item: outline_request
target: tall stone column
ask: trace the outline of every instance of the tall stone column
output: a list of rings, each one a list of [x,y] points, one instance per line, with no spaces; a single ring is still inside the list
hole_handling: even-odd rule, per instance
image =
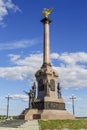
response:
[[[51,22],[52,21],[48,18],[45,18],[40,21],[43,23],[44,27],[44,42],[43,55],[43,65],[50,65],[50,35],[49,31],[50,33],[49,29],[49,25]]]

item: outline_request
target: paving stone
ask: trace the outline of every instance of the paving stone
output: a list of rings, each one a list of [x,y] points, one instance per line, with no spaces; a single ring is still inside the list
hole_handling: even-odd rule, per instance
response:
[[[0,121],[0,130],[40,130],[38,120],[27,121],[21,120],[10,120],[8,121]]]

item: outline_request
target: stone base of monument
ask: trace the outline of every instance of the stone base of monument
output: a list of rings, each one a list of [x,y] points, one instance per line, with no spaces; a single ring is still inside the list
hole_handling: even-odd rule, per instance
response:
[[[74,119],[75,117],[67,112],[66,110],[42,110],[34,109],[31,109],[27,110],[27,113],[22,115],[21,113],[20,118],[24,119],[25,120],[41,119],[47,119],[45,120],[49,119],[51,120],[54,119],[52,120],[61,119]]]
[[[49,97],[45,97],[44,100],[36,100],[35,103],[34,108],[30,109],[25,109],[19,117],[21,119],[27,120],[40,119],[47,119],[45,120],[49,119],[51,120],[54,119],[74,119],[75,117],[67,112],[65,108],[65,102],[64,104],[62,97],[61,99],[53,98],[52,99]]]

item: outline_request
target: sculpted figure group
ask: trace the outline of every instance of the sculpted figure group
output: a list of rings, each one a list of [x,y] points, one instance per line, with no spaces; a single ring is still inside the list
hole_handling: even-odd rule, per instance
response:
[[[35,97],[36,99],[36,86],[35,81],[34,83],[31,90],[29,91],[31,92],[25,92],[29,97],[29,109],[32,109],[34,105]],[[61,91],[60,83],[58,83],[57,88],[58,98],[62,98]],[[47,95],[49,95],[49,91],[47,89]],[[47,81],[47,86],[50,86],[50,85]],[[48,88],[49,87],[47,87],[47,88]]]
[[[29,95],[29,108],[31,109],[33,106],[36,95],[36,86],[35,81],[32,87],[32,90],[30,90]]]

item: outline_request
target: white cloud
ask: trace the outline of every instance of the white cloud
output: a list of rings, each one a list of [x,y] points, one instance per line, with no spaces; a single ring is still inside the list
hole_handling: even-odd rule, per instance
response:
[[[4,2],[5,7],[7,7],[7,9],[12,9],[15,13],[17,11],[21,11],[18,6],[13,3],[12,0],[3,0]]]
[[[39,54],[31,54],[23,59],[18,57],[20,57],[20,55],[10,55],[11,59],[10,60],[17,65],[22,66],[34,67],[39,69],[42,64],[42,60],[43,56],[42,58],[43,54],[41,53],[37,53]]]
[[[59,59],[62,64],[61,63],[59,67],[56,67],[56,68],[59,72],[60,80],[63,87],[78,87],[76,88],[83,87],[81,86],[87,87],[87,77],[86,79],[87,75],[87,53],[83,52],[78,52],[74,53],[64,53],[59,56]]]
[[[0,21],[2,21],[5,15],[8,15],[8,12],[5,6],[5,2],[2,0],[0,0]]]
[[[79,65],[75,65],[73,66],[66,66],[56,67],[56,68],[59,72],[60,80],[63,87],[76,87],[87,86],[87,82],[86,78],[87,74],[87,69],[86,69]]]
[[[23,80],[23,71],[21,71],[26,69],[24,67],[22,68],[18,66],[16,67],[5,67],[7,68],[2,67],[0,68],[1,76],[0,77],[8,79],[17,80]]]
[[[0,50],[10,50],[15,49],[26,48],[34,45],[42,42],[38,37],[37,39],[33,39],[29,40],[30,39],[23,40],[15,41],[4,43],[0,43]]]
[[[9,14],[9,10],[13,10],[14,12],[21,11],[18,6],[13,3],[12,0],[0,0],[0,25],[4,26],[2,25],[4,25],[3,21],[5,16],[7,16]]]
[[[59,55],[58,53],[52,53],[51,55],[51,59],[58,59]]]
[[[24,101],[29,101],[29,99],[28,95],[18,94],[14,94],[9,96],[10,97],[13,99],[20,99]]]
[[[58,62],[59,66],[54,65],[54,68],[58,71],[59,75],[59,79],[62,87],[66,88],[73,87],[78,88],[83,87],[87,87],[87,58],[87,53],[83,52],[77,52],[75,53],[64,53],[60,54],[54,53],[51,54],[52,58],[52,60],[55,59],[57,63]],[[10,79],[17,80],[21,80],[28,79],[32,82],[33,78],[35,81],[35,76],[34,76],[36,71],[42,66],[42,53],[31,54],[28,56],[22,59],[20,55],[10,55],[10,60],[14,65],[14,67],[0,67],[0,77]]]
[[[10,58],[12,59],[10,59],[13,64],[14,62],[15,66],[13,67],[7,67],[3,68],[5,67],[0,67],[0,71],[1,73],[0,77],[13,80],[21,80],[28,79],[31,84],[35,79],[35,72],[41,67],[42,63],[42,54],[31,54],[27,57],[23,59],[20,58],[20,55],[12,55],[11,53]]]
[[[28,79],[31,84],[34,80],[35,82],[35,74],[37,70],[41,67],[42,63],[42,59],[43,57],[41,56],[44,56],[40,53],[36,54],[31,54],[23,59],[19,57],[22,57],[19,55],[11,55],[13,54],[9,55],[10,57],[11,62],[12,62],[17,66],[15,67],[9,67],[11,68],[7,67],[6,70],[7,68],[6,72],[3,67],[3,71],[2,73],[3,77],[7,77],[5,78],[10,79],[19,80]],[[14,71],[13,73],[9,73],[13,71]]]
[[[8,56],[12,59],[9,59],[13,62],[14,62],[20,58],[22,56],[18,55],[9,54]]]
[[[72,65],[78,63],[83,63],[87,62],[87,53],[83,52],[70,53],[64,52],[66,53],[62,53],[59,57],[60,60],[67,64]]]

